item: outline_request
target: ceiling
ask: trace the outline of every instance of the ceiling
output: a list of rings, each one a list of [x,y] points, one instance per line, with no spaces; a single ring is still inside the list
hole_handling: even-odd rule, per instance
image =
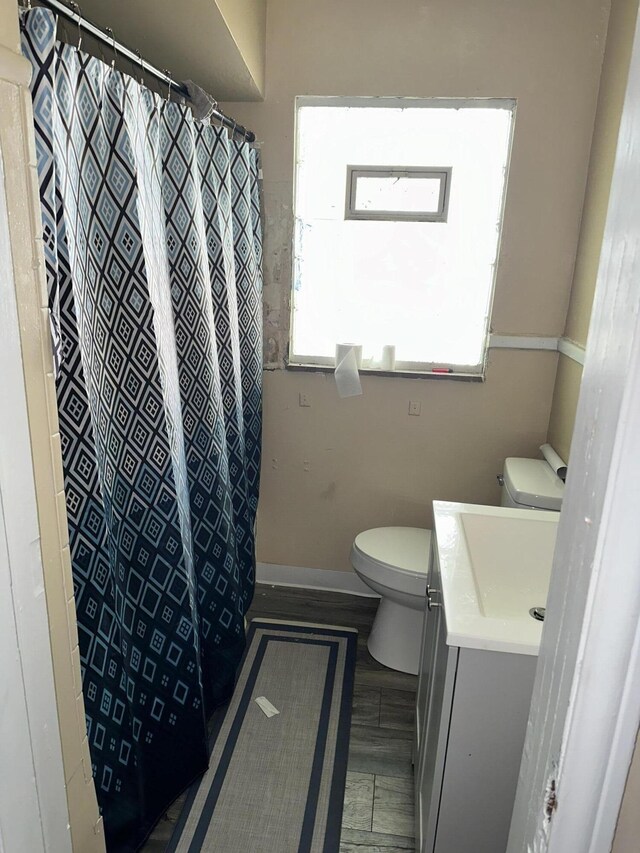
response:
[[[265,0],[218,0],[121,0],[81,0],[82,15],[102,28],[111,27],[117,40],[133,50],[140,50],[142,57],[161,70],[168,69],[175,80],[191,79],[220,101],[254,101],[262,99],[264,82],[264,34]],[[227,21],[221,9],[233,8],[233,14],[227,14]]]

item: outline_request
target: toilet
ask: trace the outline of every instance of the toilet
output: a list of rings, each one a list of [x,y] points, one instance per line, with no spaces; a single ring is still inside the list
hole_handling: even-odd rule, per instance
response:
[[[351,551],[351,564],[362,581],[381,596],[380,602],[368,641],[369,652],[379,662],[392,669],[416,675],[419,670],[420,644],[424,619],[427,579],[431,542],[431,530],[409,527],[382,527],[364,531],[356,536]],[[560,511],[564,492],[564,484],[545,460],[511,457],[505,460],[504,473],[497,478],[502,488],[501,506],[522,509]]]
[[[418,674],[420,646],[424,616],[427,580],[431,542],[431,530],[409,527],[382,527],[364,531],[356,536],[351,551],[351,563],[363,582],[382,596],[367,643],[370,654],[379,662],[392,669],[413,674]]]
[[[564,492],[564,483],[545,460],[511,457],[505,460],[503,474],[498,476],[498,481],[502,488],[501,505],[505,507],[510,507],[523,509],[560,511]]]

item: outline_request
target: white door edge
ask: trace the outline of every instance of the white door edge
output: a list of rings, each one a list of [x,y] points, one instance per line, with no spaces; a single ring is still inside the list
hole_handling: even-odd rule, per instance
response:
[[[561,516],[541,649],[507,853],[606,853],[610,851],[640,719],[640,521],[637,514],[640,501],[640,207],[637,190],[640,183],[640,40],[637,28],[621,127],[572,448],[572,463]]]

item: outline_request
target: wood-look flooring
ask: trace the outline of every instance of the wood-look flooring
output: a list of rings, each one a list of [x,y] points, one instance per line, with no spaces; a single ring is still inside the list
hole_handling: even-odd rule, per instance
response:
[[[359,633],[351,732],[340,853],[406,853],[414,850],[414,806],[411,755],[417,678],[385,668],[370,656],[366,644],[377,606],[378,600],[334,592],[258,585],[248,619],[267,618],[309,622],[357,628]],[[143,853],[164,853],[184,800],[182,796],[158,824],[143,849]]]

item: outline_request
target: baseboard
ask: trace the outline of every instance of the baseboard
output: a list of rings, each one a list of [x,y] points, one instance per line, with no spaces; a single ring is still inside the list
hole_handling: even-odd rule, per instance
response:
[[[346,572],[305,567],[299,567],[258,562],[256,568],[256,582],[261,583],[300,588],[319,589],[352,594],[365,597],[379,598],[379,596],[366,586],[354,572]]]

